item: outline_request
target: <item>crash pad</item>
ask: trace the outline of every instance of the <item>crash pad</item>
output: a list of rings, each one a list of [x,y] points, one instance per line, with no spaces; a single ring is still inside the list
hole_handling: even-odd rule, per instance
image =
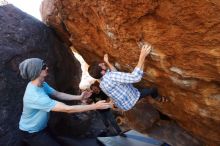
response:
[[[142,134],[134,130],[131,130],[125,133],[126,137],[119,136],[103,137],[99,137],[97,138],[103,145],[108,146],[163,146],[165,144],[166,146],[170,146],[162,141],[149,137],[148,135]]]

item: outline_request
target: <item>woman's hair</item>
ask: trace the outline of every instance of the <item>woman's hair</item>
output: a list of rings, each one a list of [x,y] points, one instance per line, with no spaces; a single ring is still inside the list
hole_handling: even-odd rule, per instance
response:
[[[90,89],[95,86],[96,87],[100,88],[99,87],[99,82],[95,81],[94,83],[90,85]]]

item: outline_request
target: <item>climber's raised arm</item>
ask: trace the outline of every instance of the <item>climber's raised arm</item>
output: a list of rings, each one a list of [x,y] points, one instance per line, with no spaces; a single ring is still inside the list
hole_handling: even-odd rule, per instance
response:
[[[145,45],[143,45],[142,48],[139,58],[138,64],[137,64],[136,68],[138,68],[142,70],[144,69],[144,63],[145,59],[150,52],[152,48],[151,45],[147,44]]]
[[[107,64],[111,71],[117,71],[117,69],[109,62],[108,58],[108,54],[105,54],[104,57],[104,62]]]

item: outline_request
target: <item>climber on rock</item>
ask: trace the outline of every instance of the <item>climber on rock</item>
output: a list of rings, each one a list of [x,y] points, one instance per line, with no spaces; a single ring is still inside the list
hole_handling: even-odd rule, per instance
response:
[[[159,95],[157,89],[158,88],[150,88],[138,89],[133,86],[132,83],[136,83],[140,81],[141,81],[143,75],[144,63],[145,59],[150,52],[152,48],[150,45],[146,44],[147,45],[143,45],[141,51],[137,65],[133,71],[132,73],[119,72],[113,65],[109,62],[107,53],[104,56],[104,62],[106,63],[95,63],[90,66],[89,65],[88,71],[90,75],[91,76],[96,79],[100,82],[100,87],[104,93],[111,97],[113,101],[115,106],[123,110],[129,110],[135,105],[138,100],[144,97],[149,95],[153,98],[158,101],[164,102],[167,101],[167,98]],[[106,65],[107,63],[108,67]]]
[[[45,81],[45,79],[48,75],[48,68],[44,61],[38,58],[31,58],[25,60],[19,64],[19,68],[22,78],[30,80],[26,88],[23,99],[23,111],[20,120],[19,125],[22,141],[31,146],[61,146],[51,135],[48,130],[47,125],[49,117],[49,112],[52,111],[57,112],[74,113],[83,112],[91,110],[102,109],[106,109],[112,107],[112,105],[110,102],[108,103],[103,100],[89,105],[67,105],[63,103],[56,100],[50,98],[52,95],[55,99],[66,100],[82,100],[91,96],[91,92],[86,91],[79,95],[72,95],[60,92],[57,91],[48,85]]]

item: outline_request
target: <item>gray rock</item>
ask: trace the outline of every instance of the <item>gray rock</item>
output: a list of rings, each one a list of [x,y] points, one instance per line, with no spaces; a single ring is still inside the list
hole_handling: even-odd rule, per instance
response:
[[[80,64],[70,52],[68,52],[68,48],[56,37],[55,33],[44,24],[38,20],[16,8],[12,5],[5,5],[0,7],[0,29],[1,27],[0,36],[0,105],[0,145],[9,146],[16,145],[15,142],[18,136],[18,125],[22,110],[22,99],[26,85],[28,81],[23,80],[19,75],[18,64],[22,61],[27,58],[34,57],[38,57],[45,60],[48,63],[50,75],[48,79],[49,84],[58,90],[70,93],[78,93],[79,91],[78,85],[80,80],[81,74]]]

